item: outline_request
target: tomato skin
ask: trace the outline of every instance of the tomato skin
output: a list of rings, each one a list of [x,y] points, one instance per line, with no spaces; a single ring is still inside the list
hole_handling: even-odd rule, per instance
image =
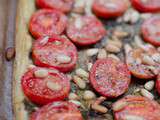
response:
[[[34,72],[41,69],[44,69],[46,68],[42,68],[37,67],[30,69],[22,76],[21,81],[21,85],[24,93],[29,100],[36,104],[40,105],[44,105],[54,101],[57,101],[62,100],[68,96],[70,89],[70,80],[62,73],[58,72],[58,70],[52,69],[46,69],[47,70],[49,71],[48,76],[45,78],[39,78],[34,75]],[[57,83],[58,82],[64,87],[59,90],[55,91],[54,91],[48,88],[46,84],[47,81],[51,81],[55,79]]]
[[[129,95],[119,100],[113,104],[113,109],[115,105],[120,103],[120,104],[124,102],[128,104],[127,105],[116,111],[114,109],[113,113],[114,111],[114,116],[115,120],[126,120],[127,116],[132,116],[140,119],[149,120],[160,120],[160,113],[159,115],[160,110],[160,106],[156,101],[152,100],[149,99],[144,97],[138,96],[133,96]]]
[[[42,9],[40,10],[39,10],[33,14],[30,20],[29,25],[29,30],[32,35],[36,38],[39,38],[43,36],[51,36],[57,34],[57,35],[62,34],[62,33],[65,29],[67,25],[67,21],[68,21],[66,16],[62,13],[56,10],[46,9]]]
[[[36,0],[36,3],[39,8],[40,8],[55,9],[62,12],[66,13],[70,12],[70,11],[72,8],[74,1],[75,0],[68,0],[68,2],[66,3],[63,2],[63,0],[51,0],[53,1],[47,0]],[[58,2],[61,2],[62,3],[60,7]],[[54,1],[55,1],[55,2],[51,2]],[[56,4],[54,3],[56,2]]]
[[[114,10],[114,11],[104,6],[106,5],[102,4],[104,5],[100,5],[100,0],[95,0],[93,4],[92,9],[95,14],[100,17],[110,19],[108,18],[113,18],[121,16],[127,9],[128,7],[128,3],[127,2],[129,1],[124,0],[119,1],[121,2],[117,1],[114,5],[118,7],[115,9]],[[106,4],[107,2],[107,0],[106,0]]]
[[[50,48],[45,48],[45,47],[42,43],[41,45],[41,40],[42,42],[44,37],[40,38],[34,42],[32,50],[32,55],[34,62],[37,66],[52,68],[55,68],[59,70],[60,71],[64,72],[68,72],[74,69],[76,65],[76,63],[78,59],[78,53],[76,48],[74,44],[70,42],[67,38],[63,38],[59,36],[55,35],[51,37],[50,37],[47,43],[46,42],[46,46],[51,43],[57,41],[57,40],[63,44],[61,45],[55,45],[51,46],[51,50]],[[55,62],[50,62],[49,57],[53,56],[53,59],[55,59],[55,55],[59,53],[63,53],[63,54],[65,53],[70,55],[71,59],[72,59],[70,63],[66,64],[59,64]],[[37,52],[43,49],[49,49],[46,53],[42,54],[38,54]],[[50,55],[51,56],[47,55],[45,54],[49,54],[49,52],[51,52]]]
[[[28,120],[83,120],[82,116],[80,112],[77,107],[73,104],[69,102],[63,101],[57,101],[59,102],[54,102],[44,106],[35,112],[31,114],[30,119]]]
[[[160,23],[160,17],[158,16],[154,16],[154,17],[147,19],[149,20],[144,21],[144,22],[141,27],[141,29],[142,35],[145,41],[150,43],[154,45],[155,46],[160,46],[160,40],[159,42],[160,33],[159,35],[160,28],[159,29]],[[154,29],[158,29],[159,31],[157,31],[157,32],[154,36],[153,33],[151,33],[153,30],[152,31],[150,30],[152,26],[152,29],[154,26]],[[157,21],[157,25],[156,23]],[[149,27],[150,25],[150,29]]]
[[[121,62],[111,58],[106,58],[108,59],[101,59],[96,61],[94,65],[93,65],[91,69],[89,78],[91,83],[91,84],[95,90],[103,96],[110,98],[113,98],[117,97],[121,95],[127,91],[131,80],[131,76],[129,71],[126,65]],[[106,87],[107,85],[107,89]]]
[[[140,12],[153,12],[151,13],[159,12],[160,10],[160,4],[158,2],[158,0],[157,0],[157,4],[158,6],[150,5],[152,4],[145,5],[142,3],[140,2],[143,0],[131,0],[131,2],[134,8],[138,10]],[[156,0],[152,0],[155,1],[156,3]]]
[[[76,29],[75,23],[77,18],[75,18],[75,21],[70,22],[67,28],[67,36],[76,44],[80,46],[85,46],[94,44],[98,42],[105,36],[106,32],[106,31],[102,24],[96,17],[92,16],[81,16],[77,19],[81,19],[81,20],[83,23],[84,24],[82,28],[78,29],[77,27]]]

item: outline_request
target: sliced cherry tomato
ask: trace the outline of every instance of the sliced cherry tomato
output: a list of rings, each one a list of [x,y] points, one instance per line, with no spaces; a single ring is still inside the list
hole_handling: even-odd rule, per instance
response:
[[[156,46],[160,46],[160,16],[155,16],[157,17],[153,17],[149,19],[144,22],[141,29],[143,37],[144,37],[144,40]]]
[[[90,74],[90,81],[94,89],[102,95],[106,97],[110,97],[112,98],[117,97],[121,95],[126,92],[128,88],[130,83],[131,77],[130,73],[125,64],[112,58],[109,58],[105,59],[97,60],[96,62],[91,69]]]
[[[80,112],[77,107],[73,104],[68,102],[62,101],[58,101],[60,102],[54,102],[44,106],[35,112],[31,115],[29,120],[83,120],[82,116]]]
[[[65,13],[69,12],[72,8],[74,1],[75,0],[36,0],[36,3],[38,7],[43,8],[55,9],[59,11],[61,11]]]
[[[113,107],[115,120],[160,120],[160,106],[156,101],[152,100],[149,99],[144,97],[138,96],[127,96],[125,97],[113,104]],[[119,105],[123,106],[117,109],[117,106],[121,106]]]
[[[92,7],[93,11],[97,16],[105,18],[112,18],[120,16],[127,10],[128,6],[128,1],[126,0],[94,0],[93,6]]]
[[[34,61],[35,64],[42,67],[52,67],[57,69],[63,72],[67,72],[72,70],[75,67],[77,59],[77,50],[73,43],[72,43],[66,38],[58,36],[54,36],[50,37],[43,37],[35,41],[33,45],[32,53]]]
[[[36,104],[43,105],[51,102],[56,101],[62,100],[67,97],[70,90],[70,82],[69,78],[68,78],[62,73],[58,72],[58,70],[53,69],[49,69],[43,68],[36,67],[29,69],[23,76],[21,80],[21,84],[25,95],[27,96],[29,100]]]
[[[67,17],[62,13],[58,11],[54,10],[44,9],[40,9],[42,10],[39,10],[32,15],[29,25],[29,29],[32,35],[37,38],[44,36],[48,36],[47,35],[51,36],[55,34],[60,34],[65,30],[67,23]]]
[[[141,12],[160,12],[160,1],[158,0],[131,0],[131,2],[135,9],[136,9]]]
[[[96,43],[102,39],[106,33],[106,31],[102,24],[96,17],[90,16],[80,16],[75,18],[70,22],[70,24],[68,26],[67,30],[67,34],[70,39],[75,43],[79,45],[90,45]]]
[[[160,73],[157,77],[156,84],[156,89],[160,96]]]
[[[141,79],[150,79],[155,77],[160,69],[160,64],[158,60],[157,59],[160,55],[159,56],[157,49],[150,45],[147,45],[142,48],[139,48],[131,50],[126,56],[126,61],[129,69],[134,76]],[[147,63],[148,59],[151,59],[152,61],[151,63]]]

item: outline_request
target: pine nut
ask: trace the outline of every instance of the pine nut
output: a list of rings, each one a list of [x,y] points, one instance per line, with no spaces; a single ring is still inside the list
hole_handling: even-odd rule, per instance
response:
[[[105,113],[109,110],[107,108],[101,105],[94,104],[93,106],[92,104],[92,109],[98,112],[103,113]]]
[[[142,63],[144,64],[151,65],[155,65],[155,63],[152,58],[147,55],[144,55],[142,58]]]
[[[29,66],[28,64],[28,69],[32,69],[36,67],[35,65],[31,64]]]
[[[117,56],[113,54],[109,54],[108,57],[111,58],[116,59],[114,60],[120,61],[120,60]]]
[[[124,46],[125,54],[128,55],[128,54],[132,49],[132,48],[129,44],[125,44]]]
[[[88,63],[87,67],[88,71],[90,71],[93,65],[92,63]]]
[[[9,61],[15,57],[15,49],[13,47],[9,47],[9,49],[8,47],[5,53],[6,60]]]
[[[160,54],[158,53],[152,55],[152,59],[156,62],[160,63]]]
[[[89,73],[87,72],[83,69],[79,68],[80,69],[76,69],[75,73],[76,71],[76,75],[80,76],[78,77],[83,77],[88,78],[89,77]]]
[[[100,49],[97,57],[99,59],[103,59],[107,57],[107,54],[105,49]]]
[[[125,116],[125,120],[146,120],[144,118],[139,116],[133,115],[123,115]]]
[[[149,91],[151,91],[154,87],[154,83],[155,85],[154,81],[148,81],[150,82],[146,82],[144,86],[146,90],[147,89]]]
[[[80,89],[85,89],[86,87],[86,82],[79,77],[77,76],[73,76],[73,81],[77,84]]]
[[[48,76],[48,71],[45,69],[38,69],[40,70],[36,70],[34,73],[35,77],[43,78]]]
[[[153,93],[151,93],[145,89],[141,89],[141,91],[140,91],[142,96],[146,97],[152,100],[153,98],[154,100],[154,96],[151,94]]]
[[[107,51],[112,53],[116,53],[120,52],[120,48],[112,44],[107,44],[105,48],[106,48]]]
[[[83,0],[76,0],[75,4],[74,5],[73,12],[81,14],[84,13],[85,5],[85,1]]]
[[[74,100],[70,100],[68,101],[74,104],[79,107],[82,106],[83,106],[81,102]]]
[[[96,95],[91,91],[90,90],[86,90],[83,95],[83,98],[86,100],[90,100],[94,99]]]
[[[114,104],[112,109],[115,111],[115,112],[120,110],[127,106],[129,104],[126,102],[118,102]]]
[[[86,52],[87,56],[91,57],[92,56],[96,55],[98,53],[99,49],[95,48],[91,49],[88,49]]]
[[[124,31],[115,30],[113,33],[113,35],[119,38],[122,38],[128,36],[128,33]]]
[[[147,66],[147,67],[154,75],[158,75],[159,73],[158,69],[157,69],[153,66]]]
[[[122,46],[122,42],[118,40],[110,40],[109,39],[108,44],[111,44],[117,46],[119,48],[123,47]]]
[[[62,86],[59,84],[52,81],[47,81],[47,87],[52,90],[54,91],[58,91],[61,90]]]
[[[69,63],[71,61],[71,57],[68,56],[63,54],[60,54],[56,56],[56,60],[60,63]]]
[[[70,101],[71,100],[78,100],[79,98],[79,96],[78,95],[74,93],[70,93],[68,97]]]
[[[130,16],[130,22],[133,24],[137,22],[140,18],[140,15],[137,11],[133,10],[132,10],[132,14]]]

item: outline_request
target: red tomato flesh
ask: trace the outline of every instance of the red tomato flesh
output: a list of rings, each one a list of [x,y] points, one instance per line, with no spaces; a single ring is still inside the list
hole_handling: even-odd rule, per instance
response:
[[[73,104],[68,102],[62,101],[58,101],[60,102],[54,102],[49,104],[45,106],[44,106],[35,112],[31,115],[29,120],[83,120],[82,116],[80,112],[77,107]]]
[[[125,103],[126,105],[127,106],[123,105],[125,106],[123,107],[118,110],[119,109],[115,110],[114,109],[114,114],[115,120],[160,120],[160,106],[156,101],[152,100],[149,99],[144,97],[138,96],[127,96],[123,98],[115,103],[114,102],[113,108],[117,106],[116,105]]]
[[[151,79],[157,76],[155,75],[157,74],[155,74],[153,69],[155,69],[155,71],[159,71],[160,69],[160,63],[153,59],[153,57],[156,55],[158,55],[158,51],[152,46],[148,45],[144,48],[146,49],[139,48],[131,50],[128,54],[127,56],[126,54],[126,62],[128,66],[129,69],[134,76],[141,79]],[[143,58],[146,56],[148,56],[154,60],[155,64],[154,65],[150,65],[143,62]]]
[[[160,0],[131,0],[131,2],[134,8],[141,12],[160,12]]]
[[[36,0],[36,3],[38,7],[43,8],[56,9],[57,10],[65,13],[69,12],[72,8],[74,1],[75,0]]]
[[[92,7],[93,11],[97,16],[105,18],[112,18],[120,16],[128,9],[128,1],[126,0],[94,0],[93,6]]]
[[[55,34],[60,34],[65,30],[67,23],[67,17],[62,13],[58,11],[54,10],[44,9],[40,9],[42,10],[39,10],[32,15],[29,25],[29,29],[32,35],[36,38],[38,38],[44,36],[51,36]]]
[[[23,76],[21,80],[21,83],[24,93],[28,99],[34,103],[39,105],[43,105],[51,102],[56,101],[62,100],[68,96],[70,89],[70,82],[69,78],[62,73],[61,73],[54,69],[50,69],[35,67],[36,68],[29,69]],[[44,69],[48,71],[48,75],[44,77],[37,77],[35,74],[36,71],[40,70],[44,70]],[[58,84],[58,86],[59,88],[52,90],[54,89],[49,88],[48,84],[49,84],[52,83],[56,84],[56,88]]]
[[[90,81],[93,87],[97,92],[106,97],[108,97],[112,98],[117,97],[121,95],[126,92],[128,88],[130,83],[131,77],[130,73],[125,64],[112,58],[109,58],[105,59],[97,60],[91,69],[90,74]]]
[[[73,43],[72,43],[66,38],[58,36],[53,36],[51,37],[43,37],[35,41],[33,45],[32,54],[34,61],[34,62],[37,66],[46,67],[52,67],[57,69],[63,72],[67,72],[73,70],[75,66],[78,58],[77,56],[78,56],[77,50]],[[59,61],[59,59],[71,59],[66,62],[64,61]]]
[[[145,41],[150,43],[156,46],[160,46],[160,16],[156,16],[154,17],[153,17],[145,21],[142,25],[141,29],[143,37]]]
[[[77,17],[72,20],[69,24],[67,28],[67,34],[68,36],[75,44],[80,45],[89,45],[94,44],[101,40],[104,36],[106,33],[106,31],[102,24],[96,17],[90,16],[79,16],[81,17]]]

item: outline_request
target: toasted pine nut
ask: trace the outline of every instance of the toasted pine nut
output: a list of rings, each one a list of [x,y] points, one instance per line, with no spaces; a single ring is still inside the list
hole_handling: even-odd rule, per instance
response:
[[[117,30],[116,29],[113,33],[113,35],[119,38],[122,38],[128,36],[128,32]]]
[[[132,49],[132,48],[129,44],[125,44],[124,46],[125,54],[128,55],[128,54]]]
[[[51,81],[47,81],[47,87],[52,90],[54,91],[58,91],[61,90],[62,86],[59,84]]]
[[[38,69],[40,70],[36,70],[34,73],[35,77],[37,77],[42,78],[47,77],[48,73],[48,70],[44,69]]]
[[[154,100],[154,98],[153,94],[148,91],[145,89],[141,89],[141,91],[140,91],[142,96],[146,97],[152,100],[153,98]]]
[[[107,57],[107,54],[105,49],[100,49],[97,57],[99,59],[103,59]]]
[[[71,61],[71,57],[68,56],[63,54],[60,54],[56,56],[56,60],[60,63],[69,63]]]
[[[83,107],[82,103],[76,100],[70,100],[68,101],[74,104],[79,107],[82,106]]]
[[[99,49],[97,48],[91,48],[93,49],[88,49],[86,52],[87,56],[91,57],[92,56],[96,55],[98,53]]]
[[[125,120],[146,120],[144,118],[139,116],[133,115],[124,115]]]
[[[31,64],[29,66],[28,64],[28,69],[32,69],[36,67],[35,65]]]
[[[94,104],[98,104],[97,105],[104,101],[105,99],[106,101],[106,98],[102,96],[98,98],[94,103]]]
[[[83,0],[76,0],[76,1],[74,5],[73,12],[81,14],[84,13],[85,7],[85,1]]]
[[[123,47],[122,46],[122,42],[119,40],[110,40],[109,39],[108,44],[111,44],[117,46],[119,48]]]
[[[147,66],[147,67],[153,74],[158,75],[159,73],[159,71],[153,66]]]
[[[89,73],[87,72],[83,69],[79,68],[80,69],[76,69],[76,75],[80,76],[78,77],[83,77],[88,78],[89,77]]]
[[[83,95],[83,98],[86,100],[90,100],[94,99],[96,95],[91,91],[90,90],[86,90]]]
[[[128,105],[128,103],[126,102],[118,102],[114,104],[112,109],[115,111],[118,111],[122,109]]]
[[[70,101],[71,100],[78,100],[79,98],[79,96],[78,95],[74,93],[70,93],[68,97]]]
[[[85,89],[86,87],[86,82],[79,77],[77,76],[73,76],[73,81],[77,84],[80,89]]]
[[[155,63],[151,57],[147,55],[144,55],[142,58],[142,63],[144,64],[151,65],[155,65]]]
[[[144,86],[145,88],[146,89],[150,91],[154,88],[154,86],[155,82],[153,81],[148,81],[150,82],[146,82]]]
[[[103,113],[105,113],[109,110],[107,108],[101,105],[93,104],[92,107],[92,109],[98,112]]]
[[[105,48],[106,48],[107,51],[112,53],[116,53],[120,52],[120,48],[112,44],[107,44]]]
[[[117,56],[113,54],[109,54],[108,57],[111,58],[116,59],[114,60],[120,61],[120,60]]]
[[[89,72],[90,70],[91,69],[93,64],[92,63],[88,63],[87,67],[88,69]]]

